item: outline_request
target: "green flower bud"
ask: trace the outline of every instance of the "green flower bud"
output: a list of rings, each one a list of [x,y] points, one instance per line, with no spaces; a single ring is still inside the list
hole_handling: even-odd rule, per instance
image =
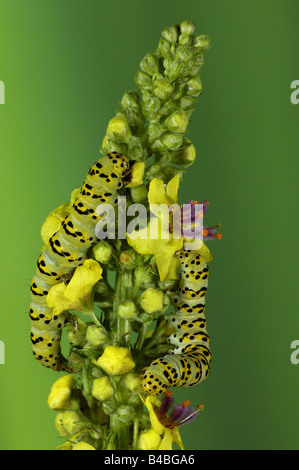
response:
[[[180,45],[187,45],[192,43],[192,39],[189,35],[188,33],[183,33],[179,36],[179,40],[178,41]]]
[[[178,61],[174,61],[170,63],[169,71],[167,74],[171,82],[172,82],[177,79],[177,78],[182,72],[183,68],[183,64]]]
[[[161,38],[159,42],[158,48],[158,52],[160,52],[161,56],[165,58],[169,56],[170,54],[170,46],[169,42]]]
[[[147,200],[148,191],[146,186],[143,184],[133,188],[132,187],[130,191],[132,200],[135,203],[140,203],[145,201],[146,200]]]
[[[181,32],[181,33],[191,35],[194,33],[195,28],[195,24],[191,21],[186,20],[182,22],[180,26]]]
[[[121,302],[121,303],[118,308],[118,315],[122,318],[127,319],[134,318],[137,314],[138,316],[138,311],[133,301],[128,301],[130,300],[126,301]]]
[[[173,26],[165,28],[162,32],[162,38],[171,43],[176,43],[178,38],[178,34],[179,26],[177,25],[173,25]]]
[[[125,384],[126,386],[132,393],[137,394],[141,392],[142,391],[141,382],[142,378],[138,375],[135,373],[128,373],[125,379]]]
[[[140,97],[138,92],[136,91],[130,91],[125,93],[121,101],[122,106],[125,108],[132,109],[139,109]]]
[[[189,110],[192,109],[196,101],[196,99],[190,96],[183,96],[180,101],[179,105],[181,109],[185,110]]]
[[[104,153],[111,152],[115,151],[124,154],[126,154],[126,150],[127,148],[126,144],[122,143],[122,144],[114,142],[116,141],[110,138],[106,135],[103,142],[102,147],[105,151]]]
[[[150,116],[153,115],[157,114],[161,106],[160,101],[157,97],[150,97],[149,99],[145,100],[144,105],[144,110],[145,114]]]
[[[157,289],[149,288],[141,294],[139,300],[141,307],[145,312],[150,314],[158,311],[162,310],[163,306],[163,292]]]
[[[105,328],[101,326],[91,325],[87,327],[86,340],[94,346],[99,346],[103,344],[107,341],[107,332]]]
[[[194,46],[197,48],[199,48],[204,51],[209,49],[211,44],[211,38],[208,36],[203,34],[195,38],[194,42]]]
[[[202,89],[202,84],[200,79],[198,78],[192,78],[187,82],[187,86],[186,90],[187,94],[193,96],[197,96],[201,93]]]
[[[87,327],[86,323],[80,318],[76,316],[73,321],[74,321],[74,325],[72,324],[69,326],[67,335],[69,340],[73,343],[72,344],[77,346],[80,345],[85,342],[85,338]]]
[[[175,58],[177,60],[181,62],[185,62],[189,61],[192,57],[193,53],[191,48],[182,46],[179,46],[176,51]]]
[[[156,97],[161,98],[159,99],[165,100],[171,95],[173,91],[173,87],[169,80],[165,77],[165,78],[155,80],[154,85],[153,91]]]
[[[154,54],[150,53],[149,53],[141,60],[140,65],[141,70],[146,73],[150,75],[152,75],[159,72],[158,59]]]
[[[109,399],[102,402],[102,408],[105,414],[110,415],[114,413],[116,408],[116,403],[113,397]]]
[[[178,285],[178,281],[176,280],[166,280],[162,282],[160,280],[158,284],[161,289],[169,291],[174,291],[177,289]]]
[[[155,122],[154,123],[150,123],[148,129],[148,133],[150,142],[152,142],[156,139],[161,135],[163,131],[163,127],[159,123]]]
[[[132,250],[126,250],[121,253],[119,260],[120,264],[123,269],[130,270],[134,269],[136,266],[136,260],[137,260],[135,252]]]
[[[175,150],[180,148],[182,145],[183,139],[182,135],[178,134],[167,134],[162,137],[162,141],[165,147],[171,150]]]
[[[188,117],[184,111],[176,111],[167,118],[165,122],[166,127],[171,131],[179,133],[182,133],[186,131],[189,121]]]
[[[100,401],[104,401],[110,398],[114,395],[114,389],[108,377],[106,376],[99,378],[95,379],[93,383],[92,394],[93,397]]]
[[[127,118],[124,114],[120,114],[109,121],[107,130],[106,132],[108,136],[112,139],[118,139],[119,136],[123,139],[127,139],[131,137],[131,132],[129,124]]]
[[[152,85],[152,81],[150,76],[144,72],[138,71],[135,75],[135,80],[138,86],[139,86],[142,88],[151,87]]]
[[[70,353],[68,359],[69,362],[75,371],[81,368],[85,365],[85,360],[79,355],[73,351],[71,352]]]
[[[186,147],[179,153],[173,157],[172,158],[172,162],[182,165],[183,167],[187,167],[191,165],[195,160],[196,156],[196,151],[194,146],[188,139],[184,139],[184,141],[183,141],[186,145]]]
[[[120,422],[124,423],[122,424],[127,424],[131,422],[135,415],[135,411],[133,407],[129,405],[120,405],[117,410],[117,414]]]
[[[103,240],[102,240],[96,244],[92,249],[93,256],[94,256],[96,260],[100,263],[106,264],[111,260],[113,252],[113,249],[111,245],[107,242]]]

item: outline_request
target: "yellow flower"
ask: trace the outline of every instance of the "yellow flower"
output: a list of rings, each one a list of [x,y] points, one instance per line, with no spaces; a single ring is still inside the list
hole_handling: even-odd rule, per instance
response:
[[[50,408],[56,410],[67,409],[71,408],[71,397],[72,391],[75,386],[75,377],[72,375],[67,375],[60,378],[55,382],[51,388],[51,391],[48,398],[48,404]]]
[[[102,277],[102,268],[94,259],[86,259],[81,266],[77,267],[67,287],[64,282],[54,285],[50,290],[47,297],[47,302],[48,306],[53,308],[53,315],[58,315],[64,311],[69,309],[82,310],[84,300],[89,306],[93,287]]]
[[[151,211],[156,217],[151,217],[147,227],[138,231],[134,231],[127,235],[127,241],[139,254],[151,254],[155,255],[156,263],[161,281],[179,279],[179,273],[178,271],[180,263],[176,253],[184,248],[184,239],[182,233],[175,233],[175,238],[173,232],[179,231],[171,221],[168,210],[166,219],[166,210],[161,212],[157,207],[163,204],[166,207],[174,206],[174,215],[173,219],[181,221],[181,213],[175,212],[180,210],[178,203],[178,192],[180,175],[175,175],[165,187],[164,183],[161,179],[154,178],[149,185],[148,199]],[[212,257],[209,250],[202,241],[201,245],[197,251],[206,261],[210,261]]]
[[[156,259],[157,266],[161,281],[168,279],[178,279],[178,275],[179,259],[175,257],[175,253],[183,248],[183,238],[175,239],[169,231],[169,226],[165,227],[161,213],[159,212],[157,217],[151,219],[147,227],[137,232],[133,232],[127,235],[128,244],[141,254],[154,254]],[[152,180],[149,187],[148,200],[151,205],[158,204],[156,205],[165,204],[169,207],[173,204],[178,204],[178,198],[177,196],[180,176],[178,174],[170,180],[165,189],[163,180],[155,178]],[[150,237],[152,233],[158,234],[157,238]],[[153,213],[155,213],[155,208],[151,208]]]
[[[135,367],[135,363],[133,361],[130,350],[124,347],[110,346],[111,345],[105,347],[104,353],[100,357],[96,363],[110,375],[120,375],[125,374],[131,370]]]
[[[139,446],[141,450],[172,450],[172,445],[175,441],[179,446],[181,450],[185,450],[179,433],[178,427],[169,428],[165,426],[160,422],[154,409],[154,406],[160,407],[161,403],[157,397],[147,396],[145,399],[141,396],[142,401],[148,410],[152,428],[148,431],[142,434],[139,442]]]
[[[127,138],[131,136],[131,131],[126,116],[122,114],[120,114],[109,121],[107,130],[106,132],[107,136],[113,139],[115,138],[115,134],[117,134],[117,136],[121,136],[123,138]]]

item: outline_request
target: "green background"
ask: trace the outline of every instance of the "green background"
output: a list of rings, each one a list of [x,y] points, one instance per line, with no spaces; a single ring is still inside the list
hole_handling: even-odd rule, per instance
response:
[[[196,23],[196,34],[207,33],[213,38],[213,47],[207,53],[202,75],[204,92],[192,117],[189,136],[197,148],[197,161],[186,174],[180,188],[180,201],[209,199],[211,206],[206,220],[211,224],[222,222],[223,239],[210,245],[213,255],[206,311],[213,355],[211,374],[205,383],[192,389],[181,389],[174,394],[180,399],[190,399],[193,405],[204,404],[205,409],[197,420],[180,429],[186,449],[298,449],[299,367],[290,362],[290,343],[298,337],[298,180],[299,108],[290,102],[290,83],[299,78],[298,46],[299,42],[298,18],[299,6],[296,0],[232,1],[170,0],[138,1],[134,0],[107,2],[91,0],[0,0],[0,78],[6,85],[6,104],[0,107],[1,189],[1,295],[0,338],[5,344],[6,364],[0,366],[0,449],[52,449],[63,442],[54,426],[55,413],[47,407],[47,396],[57,374],[42,367],[33,359],[29,337],[29,287],[41,246],[40,227],[48,213],[69,198],[71,190],[81,185],[90,166],[99,156],[99,149],[109,119],[113,117],[124,91],[136,88],[133,78],[140,59],[148,52],[155,51],[162,28],[189,19]]]

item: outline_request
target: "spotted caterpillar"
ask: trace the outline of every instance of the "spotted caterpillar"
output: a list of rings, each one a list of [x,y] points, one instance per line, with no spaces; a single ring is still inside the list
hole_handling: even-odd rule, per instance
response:
[[[178,291],[171,300],[176,307],[176,313],[167,317],[168,322],[175,328],[175,332],[168,338],[168,342],[175,346],[175,349],[163,357],[153,361],[143,375],[142,384],[143,389],[149,394],[159,396],[169,388],[175,386],[190,387],[205,380],[209,373],[211,355],[209,345],[209,337],[206,330],[206,321],[204,313],[205,307],[205,296],[208,284],[209,268],[201,255],[197,251],[183,250],[178,253],[182,268],[182,274]]]
[[[111,152],[96,162],[91,168],[82,186],[78,197],[73,204],[70,214],[64,219],[60,228],[50,239],[37,261],[35,275],[31,284],[31,299],[30,310],[32,347],[34,356],[46,367],[56,370],[65,370],[66,362],[61,353],[60,345],[62,329],[68,322],[67,316],[63,313],[57,316],[53,315],[53,311],[47,304],[47,295],[52,286],[62,281],[64,276],[70,273],[78,266],[83,263],[88,250],[97,240],[95,232],[95,227],[101,216],[96,214],[96,207],[101,203],[117,205],[117,192],[123,185],[123,179],[128,172],[129,164],[126,157],[116,152]]]

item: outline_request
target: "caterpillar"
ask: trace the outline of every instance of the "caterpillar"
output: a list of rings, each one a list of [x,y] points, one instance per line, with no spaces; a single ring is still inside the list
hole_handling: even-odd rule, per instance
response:
[[[205,307],[205,296],[208,285],[209,269],[203,257],[195,250],[182,250],[177,253],[181,262],[182,272],[179,289],[176,294],[172,297],[172,301],[176,308],[176,313],[167,316],[168,322],[174,327],[175,331],[168,339],[169,344],[175,345],[175,349],[163,357],[153,361],[149,367],[144,373],[141,383],[144,391],[152,395],[161,395],[169,388],[175,386],[190,387],[205,380],[209,374],[211,357],[209,345],[209,337],[206,330],[206,321],[204,313]]]
[[[67,362],[62,355],[60,346],[62,330],[68,323],[67,315],[63,313],[59,315],[53,315],[53,310],[47,304],[47,295],[52,286],[60,282],[78,266],[83,263],[89,248],[97,242],[95,227],[101,216],[96,214],[96,207],[101,203],[116,205],[118,200],[117,192],[123,185],[123,179],[129,171],[129,163],[125,156],[116,152],[111,152],[97,161],[91,168],[80,190],[80,194],[73,204],[71,211],[63,221],[60,228],[49,240],[37,261],[35,274],[31,283],[31,300],[29,314],[31,322],[31,338],[33,354],[37,360],[46,367],[57,371],[66,370]]]

